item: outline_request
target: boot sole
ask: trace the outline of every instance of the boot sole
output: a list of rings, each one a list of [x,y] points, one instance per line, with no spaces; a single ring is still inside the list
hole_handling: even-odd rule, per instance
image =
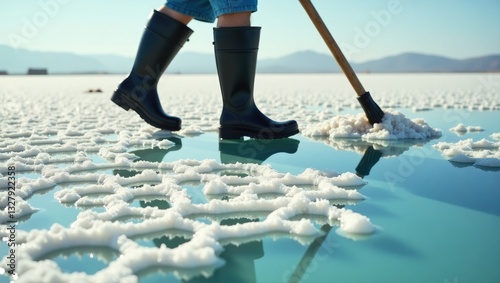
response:
[[[260,129],[240,127],[222,126],[219,129],[219,139],[240,139],[246,136],[247,137],[258,139],[279,139],[286,138],[299,133],[298,127],[295,127],[274,132],[270,129]]]
[[[112,96],[111,99],[113,102],[125,110],[128,111],[131,109],[137,113],[144,121],[153,126],[164,130],[177,131],[181,129],[181,124],[177,125],[173,124],[166,126],[159,122],[153,117],[149,116],[148,112],[143,109],[140,104],[129,98],[121,90],[117,89]]]

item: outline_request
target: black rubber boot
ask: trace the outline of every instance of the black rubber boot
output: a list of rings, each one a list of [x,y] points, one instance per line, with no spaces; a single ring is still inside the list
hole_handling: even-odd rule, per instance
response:
[[[238,139],[244,136],[260,139],[276,139],[289,137],[299,132],[297,122],[293,120],[282,122],[277,122],[270,119],[261,112],[254,103],[253,92],[260,33],[260,27],[229,27],[227,28],[214,28],[214,43],[216,63],[223,100],[223,107],[220,122],[219,137],[223,139]]]
[[[166,130],[175,131],[180,130],[181,126],[181,122],[180,118],[167,115],[163,110],[157,92],[157,85],[158,81],[172,60],[192,33],[193,31],[183,24],[157,11],[154,11],[146,26],[140,43],[132,70],[127,78],[121,82],[111,99],[115,103],[126,110],[132,109],[140,115],[146,122],[155,127]]]

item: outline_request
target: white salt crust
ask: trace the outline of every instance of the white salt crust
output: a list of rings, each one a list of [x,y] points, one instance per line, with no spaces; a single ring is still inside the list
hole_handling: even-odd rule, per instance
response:
[[[16,193],[17,201],[16,219],[36,213],[38,209],[30,205],[29,198],[35,194],[49,191],[59,186],[65,186],[53,196],[62,203],[84,209],[68,228],[54,223],[50,229],[17,231],[17,260],[19,277],[16,282],[31,282],[34,277],[39,282],[138,282],[137,274],[152,267],[162,267],[183,270],[174,272],[177,277],[186,278],[201,274],[208,275],[225,262],[219,257],[225,243],[239,244],[269,236],[291,237],[305,244],[321,233],[316,226],[322,224],[340,225],[339,217],[350,210],[334,207],[331,203],[355,203],[365,198],[355,190],[347,190],[340,187],[359,187],[366,183],[352,173],[329,174],[309,169],[298,175],[277,172],[268,166],[252,164],[220,164],[212,160],[181,160],[170,163],[159,163],[143,161],[132,162],[138,157],[129,152],[133,149],[156,148],[167,149],[176,145],[167,139],[156,139],[173,136],[150,127],[137,118],[96,96],[68,97],[54,94],[44,97],[17,101],[6,98],[13,107],[23,103],[26,109],[32,109],[31,114],[21,111],[9,126],[2,128],[0,154],[0,187],[7,189],[7,165],[15,165],[17,174],[32,173],[40,177],[18,177]],[[120,256],[94,275],[83,273],[65,273],[50,259],[38,260],[46,255],[66,249],[80,247],[105,247],[116,251]],[[179,233],[188,238],[188,242],[174,249],[147,247],[137,244],[135,239],[153,239],[156,235],[167,232],[172,235]],[[182,185],[186,182],[197,182],[204,185],[202,192],[209,201],[195,204]],[[216,119],[203,121],[198,125],[185,125],[184,135],[197,135],[217,129]],[[137,200],[150,200],[154,198],[168,200],[172,208],[165,210],[154,207],[131,207],[130,202]],[[231,226],[220,225],[218,221],[234,217],[257,217],[264,218],[259,222],[252,222]],[[137,171],[135,176],[126,178],[103,172],[116,169]],[[219,175],[221,171],[246,172],[249,176],[243,177]],[[0,213],[0,220],[3,224],[10,218],[5,207]],[[84,208],[104,206],[105,212],[97,212]],[[358,232],[369,235],[366,225],[372,225],[368,222]],[[0,195],[1,203],[6,203],[7,194],[3,191]],[[194,217],[211,219],[210,223],[201,222]],[[138,222],[119,221],[128,218],[137,218]],[[8,237],[8,230],[1,230],[1,237]],[[225,194],[231,197],[225,201],[219,199]],[[7,269],[5,256],[2,266]],[[93,105],[93,107],[81,107],[77,105]],[[97,198],[91,196],[97,193],[102,194]],[[4,108],[1,115],[8,115]]]
[[[472,138],[463,140],[455,143],[440,142],[434,145],[434,148],[438,149],[442,153],[444,157],[453,162],[469,164],[476,166],[500,168],[500,142],[496,142],[483,139],[475,142]]]
[[[450,128],[450,131],[452,131],[456,132],[460,134],[470,132],[480,132],[485,130],[480,126],[465,126],[465,125],[461,123],[456,126],[452,128]]]
[[[360,186],[365,182],[350,172],[327,178],[322,172],[309,169],[298,175],[280,173],[265,165],[249,164],[220,164],[212,160],[181,160],[171,163],[133,162],[118,154],[114,163],[93,164],[89,160],[62,168],[46,167],[42,169],[42,178],[34,180],[20,178],[18,193],[20,198],[27,198],[38,191],[64,184],[75,184],[74,187],[61,190],[54,195],[61,202],[78,206],[104,206],[106,212],[82,211],[69,228],[55,223],[49,230],[34,230],[19,234],[18,243],[24,243],[17,250],[19,282],[29,282],[29,278],[50,278],[54,282],[79,280],[83,282],[104,282],[112,277],[118,282],[134,281],[134,274],[153,266],[175,267],[189,269],[203,269],[220,267],[224,261],[217,256],[222,250],[221,243],[241,244],[250,240],[268,235],[286,235],[303,242],[321,234],[309,219],[289,220],[297,216],[315,215],[324,217],[329,224],[334,225],[340,222],[340,228],[351,234],[371,234],[375,229],[367,218],[349,210],[332,206],[330,201],[363,201],[363,196],[356,191],[343,189],[337,186]],[[78,247],[107,247],[120,253],[120,257],[114,261],[106,268],[93,275],[78,273],[64,274],[50,260],[36,261],[45,255],[59,250]],[[130,239],[161,233],[165,231],[183,231],[192,240],[172,250],[165,247],[155,249],[138,245]],[[228,194],[232,196],[229,200],[221,200],[215,197],[203,204],[194,204],[180,184],[187,181],[205,183],[203,191],[206,195]],[[250,222],[233,226],[221,226],[216,220],[208,224],[194,220],[191,216],[215,218],[222,214],[226,218],[244,215],[251,217],[255,213],[266,216],[262,222]],[[171,203],[171,208],[164,210],[154,207],[129,207],[131,200],[163,198]],[[137,175],[128,178],[100,173],[87,173],[109,168],[115,168],[139,170]],[[220,176],[219,171],[243,171],[253,175],[248,177]],[[125,217],[136,217],[143,220],[137,223],[115,221]],[[269,199],[259,197],[264,193],[273,193],[278,196]],[[87,197],[95,192],[106,195],[99,198]],[[147,184],[139,188],[131,189],[133,184]],[[1,220],[6,220],[8,216],[5,210],[1,215]],[[316,190],[301,188],[304,186],[315,186]],[[349,213],[348,217],[341,218],[344,213]],[[183,278],[190,274],[178,274]],[[89,185],[80,185],[83,181]]]
[[[10,76],[2,78],[0,117],[3,122],[0,132],[0,188],[7,189],[7,165],[15,165],[17,174],[32,174],[17,178],[17,218],[38,212],[29,202],[31,196],[64,185],[54,196],[61,203],[83,209],[68,228],[55,223],[49,229],[17,230],[18,277],[15,282],[74,282],[138,282],[137,274],[151,267],[183,268],[173,272],[178,278],[188,278],[200,274],[207,276],[225,263],[219,256],[225,243],[239,244],[265,237],[287,236],[304,243],[319,235],[318,226],[327,223],[338,226],[339,233],[353,238],[371,234],[376,230],[368,217],[347,209],[335,207],[332,203],[355,203],[364,199],[357,191],[344,188],[362,186],[365,182],[352,173],[335,174],[308,169],[297,175],[278,172],[266,165],[246,164],[221,164],[211,160],[180,160],[171,163],[131,162],[138,157],[129,152],[133,149],[170,148],[176,145],[167,139],[158,140],[169,135],[146,124],[135,113],[128,113],[110,102],[109,98],[121,76],[59,76],[37,77]],[[384,147],[390,140],[407,138],[422,140],[439,137],[441,133],[419,118],[411,120],[389,109],[395,107],[424,111],[437,108],[446,109],[494,111],[500,110],[497,90],[492,83],[499,79],[498,75],[470,75],[456,84],[456,77],[433,74],[423,78],[432,83],[424,85],[403,75],[395,79],[376,76],[365,76],[362,80],[372,87],[375,99],[386,113],[383,123],[371,127],[363,115],[338,115],[344,109],[362,111],[344,77],[328,75],[298,75],[294,77],[277,75],[257,77],[255,101],[262,111],[277,120],[293,118],[298,121],[303,135],[329,137],[332,145],[346,147],[336,137],[356,137]],[[168,113],[183,118],[183,129],[178,135],[194,136],[217,131],[221,106],[220,93],[216,77],[211,75],[183,76],[169,75],[160,82],[161,101]],[[93,276],[82,272],[65,273],[51,259],[37,260],[50,253],[81,246],[112,249],[120,255]],[[456,144],[437,144],[436,148],[451,158],[494,164],[498,159],[498,143],[487,141],[472,142],[467,140]],[[150,239],[165,233],[187,237],[189,241],[176,248],[140,246],[136,239]],[[194,202],[182,185],[186,182],[200,183],[206,202]],[[163,199],[170,202],[172,208],[162,209],[153,206],[139,207],[129,206],[133,200]],[[258,221],[229,226],[220,225],[218,221],[233,217],[262,218]],[[105,170],[136,170],[136,175],[128,178],[112,176]],[[246,177],[220,175],[225,171],[245,172]],[[97,86],[104,90],[103,94],[83,92]],[[8,212],[2,208],[0,220],[3,224],[8,218]],[[104,206],[105,211],[97,212],[84,208]],[[0,194],[1,203],[7,203],[4,189]],[[8,233],[2,224],[0,236],[7,237]],[[134,222],[120,221],[127,218],[139,219]],[[498,132],[491,139],[500,140]],[[202,223],[198,217],[210,220]],[[6,269],[6,257],[1,266]],[[443,88],[443,84],[457,87]],[[98,192],[102,197],[91,197]]]
[[[360,138],[366,140],[396,140],[413,139],[422,140],[440,137],[442,135],[440,130],[432,128],[422,119],[408,119],[402,113],[386,110],[381,123],[376,123],[372,126],[368,121],[364,113],[360,113],[356,115],[339,115],[325,121],[315,124],[310,125],[301,131],[304,136],[319,137],[329,137],[330,139],[343,138]]]

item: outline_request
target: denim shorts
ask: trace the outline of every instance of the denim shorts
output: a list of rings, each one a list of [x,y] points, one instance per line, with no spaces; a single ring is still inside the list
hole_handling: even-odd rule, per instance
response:
[[[253,12],[257,11],[257,4],[258,0],[167,0],[165,5],[169,8],[177,12],[193,17],[194,19],[206,22],[214,22],[219,15],[241,12]]]

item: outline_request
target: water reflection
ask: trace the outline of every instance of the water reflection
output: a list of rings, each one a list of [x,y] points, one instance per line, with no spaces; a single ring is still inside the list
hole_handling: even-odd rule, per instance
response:
[[[369,146],[368,146],[363,155],[363,156],[358,165],[355,169],[358,176],[362,178],[365,176],[369,175],[371,169],[379,160],[382,156],[383,155],[382,151],[374,149],[375,148],[371,145]]]
[[[363,154],[361,159],[355,169],[357,175],[362,178],[369,175],[370,171],[374,166],[382,157],[389,158],[397,157],[407,151],[412,147],[422,147],[431,139],[421,140],[400,140],[396,141],[388,140],[366,140],[347,138],[339,138],[335,139],[325,138],[314,138],[313,140],[325,143],[326,144],[337,150],[346,151],[352,151],[358,153]]]
[[[454,167],[458,168],[462,168],[473,167],[481,170],[487,172],[500,172],[500,167],[494,167],[484,166],[478,165],[474,163],[465,163],[459,162],[449,161]]]
[[[286,139],[268,140],[258,140],[254,139],[244,140],[243,139],[237,140],[219,140],[219,147],[221,162],[225,164],[238,162],[243,163],[254,163],[261,164],[271,156],[277,153],[287,153],[292,154],[297,152],[300,141],[290,138],[284,138]]]
[[[264,251],[262,241],[259,240],[237,245],[231,244],[225,245],[223,251],[219,256],[225,260],[225,265],[220,268],[215,270],[211,277],[207,277],[199,276],[186,281],[185,282],[193,283],[228,282],[256,283],[257,279],[255,265],[255,260],[264,256]],[[257,219],[237,218],[239,219],[225,219],[220,222],[221,225],[229,225],[229,226],[259,220]]]
[[[237,245],[231,244],[225,245],[223,251],[219,256],[225,260],[225,265],[218,269],[216,269],[210,277],[199,276],[184,280],[184,282],[231,282],[256,283],[256,274],[254,261],[264,255],[263,247],[261,239]],[[256,140],[220,141],[219,146],[222,163],[233,163],[237,162],[254,163],[261,163],[274,154],[279,152],[296,153],[299,141],[290,139],[285,139],[281,141],[261,142]],[[182,147],[182,141],[179,137],[171,136],[165,137],[176,145],[167,149],[160,149],[158,148],[137,150],[130,152],[138,156],[137,161],[161,162],[167,153],[178,150]],[[163,245],[173,249],[189,241],[190,239],[177,236],[163,235],[152,240],[155,246],[160,247]],[[168,209],[172,206],[167,200],[155,200],[151,201],[139,201],[141,207],[153,206],[162,209]],[[233,225],[255,221],[259,221],[259,219],[240,218],[228,218],[220,221],[220,225]],[[131,177],[138,173],[125,170],[115,170],[114,173],[126,177]],[[162,272],[156,272],[160,278]],[[147,276],[147,272],[141,276]],[[220,197],[224,200],[224,195]]]
[[[225,260],[225,265],[215,270],[211,276],[207,277],[201,275],[182,281],[191,283],[204,282],[230,282],[257,283],[255,260],[264,257],[264,252],[262,240],[254,240],[249,242],[237,244],[230,243],[225,245],[223,251],[219,256]],[[219,150],[221,163],[228,164],[236,162],[262,164],[273,155],[279,153],[285,153],[292,154],[297,152],[300,141],[295,139],[288,138],[277,140],[219,140]],[[322,226],[324,234],[313,241],[300,261],[291,277],[290,282],[299,282],[319,249],[327,237],[332,227],[329,223]],[[161,162],[167,153],[182,148],[182,143],[180,139],[174,139],[175,146],[167,149],[144,149],[130,152],[138,156],[137,162],[141,160],[155,162]],[[163,235],[152,240],[155,246],[159,247],[163,244],[170,248],[176,248],[190,239],[178,236]],[[218,220],[221,225],[235,225],[250,222],[259,221],[259,218],[237,217],[228,215],[226,219]],[[169,209],[171,206],[169,202],[164,200],[155,200],[153,201],[140,201],[141,207],[154,206],[160,209]],[[124,176],[130,177],[136,173],[128,172],[118,172]],[[161,277],[163,272],[154,272],[156,277]],[[219,199],[228,200],[226,196],[220,195]]]
[[[174,145],[165,149],[161,148],[143,149],[132,151],[131,153],[135,154],[139,158],[135,161],[162,162],[163,158],[170,152],[177,151],[182,148],[182,140],[180,136],[170,135],[171,136],[164,137],[159,140],[165,139],[171,141]]]
[[[332,226],[328,224],[324,224],[321,228],[324,234],[322,236],[318,237],[311,243],[302,257],[300,261],[296,266],[293,272],[288,281],[288,283],[296,283],[300,282],[302,278],[307,271],[311,263],[314,259],[318,251],[323,244],[323,243],[328,236],[332,228]]]
[[[258,140],[243,140],[219,141],[219,147],[222,163],[233,163],[237,162],[262,164],[268,158],[274,154],[281,152],[293,154],[298,150],[299,140],[289,138],[285,139],[264,141]],[[238,246],[230,245],[224,247],[225,249],[221,257],[226,259],[229,254],[232,260],[226,264],[226,266],[216,271],[213,277],[205,281],[192,281],[195,282],[246,282],[251,283],[256,282],[253,260],[262,257],[264,254],[261,241],[254,241],[249,243]],[[328,236],[332,226],[328,224],[324,224],[321,228],[323,235],[317,238],[311,243],[290,277],[289,282],[300,282],[320,247]],[[226,272],[231,274],[226,278]],[[344,206],[340,205],[336,206],[340,208]],[[240,265],[233,265],[235,263],[239,263]],[[227,251],[228,254],[224,255]]]
[[[56,250],[43,255],[35,260],[42,261],[48,259],[55,261],[60,268],[66,272],[84,272],[88,274],[94,274],[102,269],[118,258],[120,254],[119,251],[103,246],[84,246],[80,247],[74,247]]]
[[[254,261],[265,256],[262,240],[258,239],[238,244],[230,243],[223,245],[223,250],[219,256],[226,262],[223,266],[214,270],[209,277],[206,273],[199,273],[194,277],[190,276],[179,280],[190,283],[207,282],[230,282],[257,283],[257,277]],[[300,141],[291,138],[276,140],[220,140],[218,144],[221,163],[228,164],[239,162],[246,163],[262,164],[269,158],[275,154],[280,153],[292,154],[297,152]],[[368,175],[372,167],[384,156],[396,156],[408,150],[413,144],[402,145],[398,144],[384,146],[363,141],[349,140],[350,144],[343,141],[337,143],[338,147],[344,149],[348,148],[353,149],[364,154],[356,168],[358,175],[362,177]],[[333,225],[323,222],[321,229],[324,233],[312,241],[291,274],[288,282],[299,282],[308,270],[319,250],[330,235]],[[137,161],[161,162],[169,152],[181,149],[182,145],[181,137],[167,137],[176,145],[167,149],[143,149],[130,152],[138,156]],[[183,236],[164,234],[152,239],[153,244],[158,247],[164,245],[173,249],[189,241],[189,236]],[[258,217],[246,217],[231,215],[227,215],[226,218],[213,219],[209,221],[217,221],[221,225],[233,225],[259,221]],[[139,201],[141,207],[155,206],[161,209],[168,209],[172,206],[167,200],[156,200],[152,201]],[[152,270],[143,274],[138,274],[143,278],[149,280],[154,278],[160,280],[165,277],[165,272],[173,272],[166,270]],[[123,176],[129,177],[137,173],[128,171],[126,172],[116,172]],[[227,196],[221,195],[217,198],[228,200]],[[335,206],[342,208],[341,204]]]
[[[165,139],[171,141],[174,145],[166,149],[160,148],[140,149],[129,152],[139,157],[133,161],[137,161],[162,162],[163,158],[170,152],[177,151],[182,148],[182,141],[181,137],[174,135],[170,134],[166,136],[157,136],[157,140],[163,140]],[[115,176],[117,174],[123,177],[131,177],[135,176],[138,172],[133,172],[129,170],[124,170],[116,169],[112,171]]]
[[[264,256],[264,252],[262,240],[257,240],[237,245],[233,244],[228,244],[224,246],[224,250],[220,255],[226,262],[224,266],[215,270],[212,276],[208,277],[199,276],[185,282],[228,282],[257,283],[256,277],[255,260]],[[226,164],[234,163],[238,162],[243,163],[252,163],[261,164],[274,154],[279,153],[287,153],[292,154],[296,152],[300,142],[295,139],[288,138],[276,140],[258,140],[252,139],[246,140],[242,139],[238,140],[219,140],[219,148],[221,163]],[[220,225],[234,225],[249,222],[259,221],[259,219],[241,218],[228,218],[220,221]],[[220,199],[227,199],[224,195]]]

